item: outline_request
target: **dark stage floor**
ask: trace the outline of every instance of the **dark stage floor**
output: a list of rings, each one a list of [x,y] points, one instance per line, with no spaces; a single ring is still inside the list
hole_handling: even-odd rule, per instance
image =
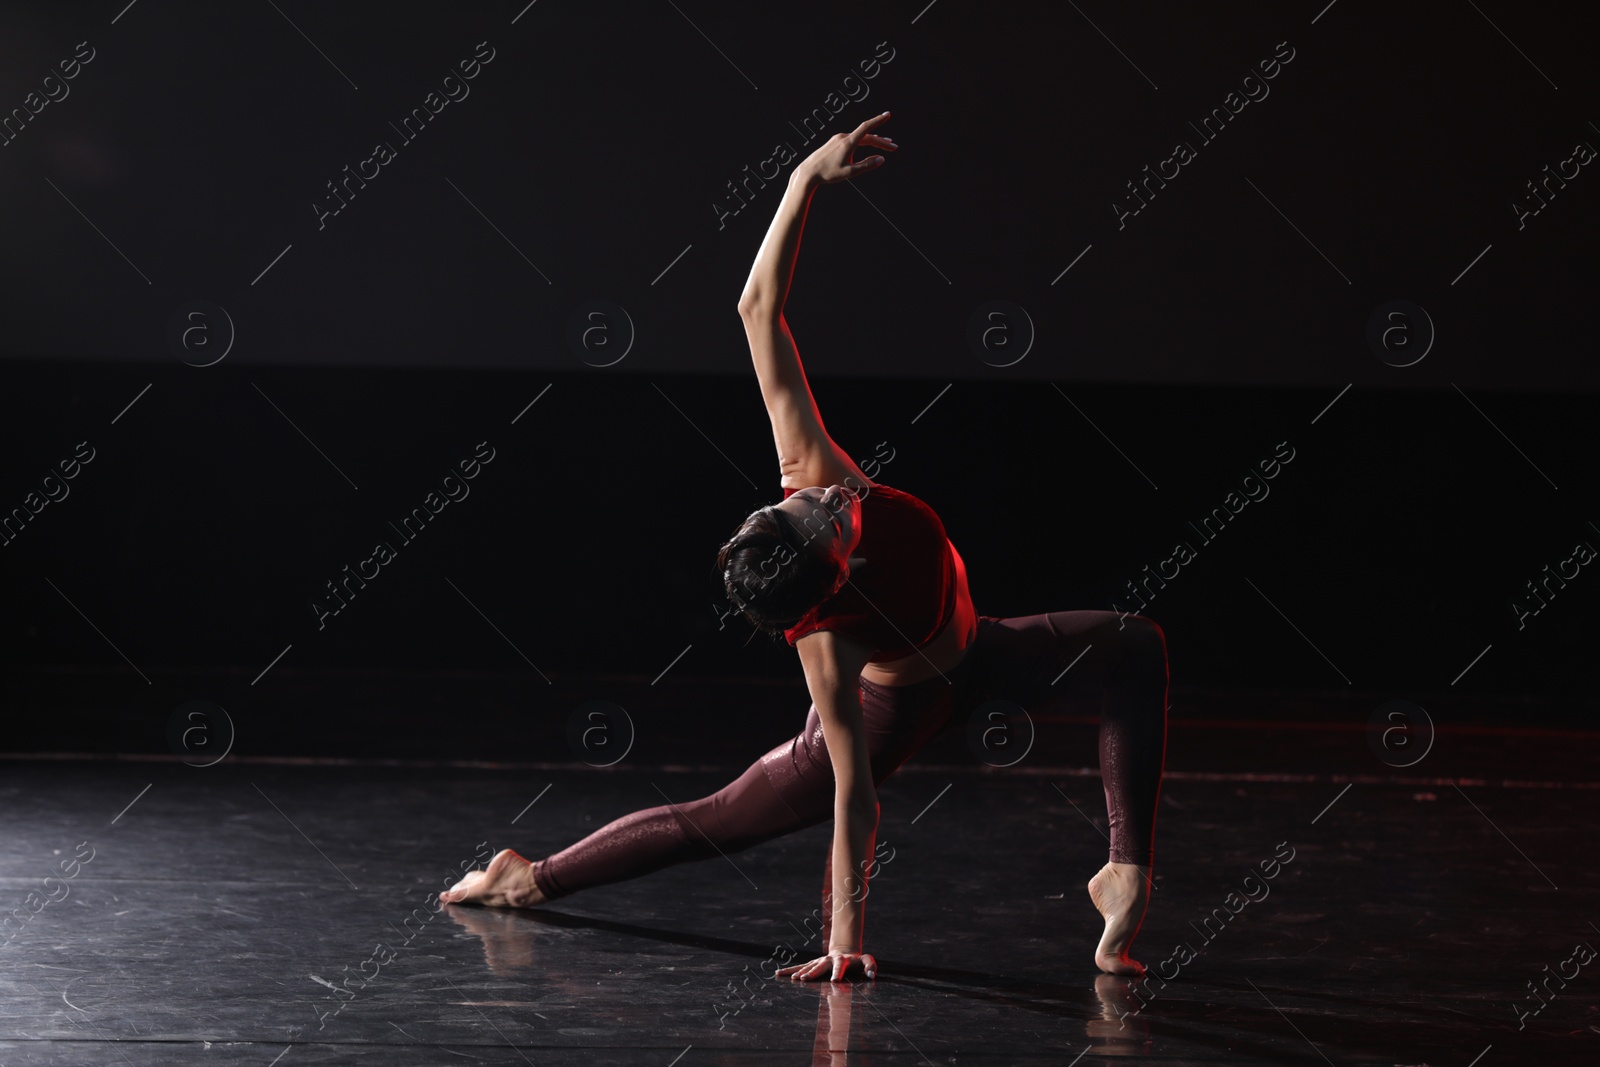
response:
[[[882,965],[877,982],[832,988],[752,977],[780,943],[798,948],[818,894],[829,827],[518,913],[426,905],[459,866],[506,845],[539,856],[632,809],[704,794],[731,774],[629,759],[606,771],[568,760],[501,766],[318,764],[235,757],[205,769],[168,761],[11,760],[3,764],[0,892],[13,917],[0,948],[0,1064],[574,1064],[856,1063],[861,1064],[1309,1064],[1456,1067],[1600,1062],[1600,973],[1579,946],[1600,944],[1600,887],[1591,835],[1598,799],[1591,733],[1442,726],[1431,752],[1413,767],[1387,766],[1345,718],[1234,722],[1211,711],[1173,719],[1157,846],[1157,887],[1136,953],[1169,979],[1131,985],[1093,970],[1098,923],[1082,885],[1105,859],[1104,812],[1088,723],[1044,723],[1035,750],[1013,768],[986,767],[948,735],[883,787],[879,840],[895,850],[871,886],[867,945]],[[1246,881],[1274,859],[1276,877]]]

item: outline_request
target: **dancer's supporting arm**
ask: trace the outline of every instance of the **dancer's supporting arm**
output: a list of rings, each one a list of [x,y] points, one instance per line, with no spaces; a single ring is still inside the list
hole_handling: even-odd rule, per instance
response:
[[[760,248],[738,305],[745,327],[765,405],[771,419],[784,488],[800,488],[841,484],[858,490],[870,482],[853,461],[827,434],[801,365],[783,309],[788,293],[811,195],[819,185],[839,182],[881,165],[881,155],[856,163],[849,162],[852,151],[863,144],[894,151],[893,140],[868,132],[889,117],[887,111],[864,122],[851,134],[836,134],[792,170],[784,196]]]
[[[809,688],[820,718],[835,777],[834,832],[832,846],[831,933],[825,956],[776,971],[776,975],[808,980],[816,977],[837,982],[859,967],[869,978],[876,977],[876,958],[863,951],[865,901],[870,860],[874,850],[879,809],[865,733],[860,696],[859,676],[873,650],[863,643],[829,631],[817,631],[796,642]]]

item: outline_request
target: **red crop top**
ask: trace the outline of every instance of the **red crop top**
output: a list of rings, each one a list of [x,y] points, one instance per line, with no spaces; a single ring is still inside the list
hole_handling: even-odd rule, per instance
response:
[[[861,537],[853,555],[866,560],[853,570],[847,583],[784,632],[791,647],[803,636],[819,630],[833,630],[874,647],[869,663],[903,658],[934,639],[954,615],[957,574],[953,554],[942,522],[930,506],[911,494],[880,484],[869,486],[861,501]],[[796,490],[784,488],[785,500]]]

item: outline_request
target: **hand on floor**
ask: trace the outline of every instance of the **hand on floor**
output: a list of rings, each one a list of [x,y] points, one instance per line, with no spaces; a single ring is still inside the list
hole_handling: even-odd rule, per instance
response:
[[[830,981],[837,982],[849,976],[853,970],[861,970],[868,979],[876,979],[877,965],[875,958],[869,953],[830,952],[829,954],[806,963],[783,968],[775,972],[774,978],[788,976],[797,981],[810,981],[825,977]]]

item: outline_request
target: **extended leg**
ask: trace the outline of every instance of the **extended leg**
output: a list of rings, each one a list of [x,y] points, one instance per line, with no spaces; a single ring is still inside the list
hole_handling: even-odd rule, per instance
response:
[[[546,899],[646,874],[676,863],[733,853],[832,818],[834,801],[832,765],[814,705],[799,736],[771,750],[728,786],[705,798],[654,807],[622,817],[576,844],[534,865],[532,875]],[[911,686],[891,688],[862,684],[862,706],[875,782],[882,782],[947,721],[953,704],[952,685],[941,678]]]
[[[825,820],[832,814],[832,783],[803,777],[793,766],[795,739],[778,746],[746,769],[736,780],[709,796],[661,805],[623,816],[573,845],[533,865],[533,876],[547,900],[584,889],[637,877],[675,864],[733,853]]]
[[[531,863],[508,848],[495,856],[486,871],[472,871],[440,898],[448,903],[479,903],[491,906],[528,907],[584,889],[638,877],[673,864],[730,853],[822,821],[832,813],[832,782],[802,776],[794,761],[804,735],[780,745],[752,764],[734,781],[710,796],[659,805],[623,816],[546,859]]]
[[[621,817],[571,846],[532,865],[509,849],[495,856],[486,872],[472,872],[441,898],[449,902],[476,902],[496,906],[530,906],[584,889],[637,877],[678,863],[730,854],[832,818],[834,797],[833,774],[818,714],[813,706],[799,736],[772,749],[721,791],[697,799],[663,804]],[[948,719],[954,701],[947,681],[938,679],[890,691],[863,685],[863,709],[875,782],[884,780]]]

